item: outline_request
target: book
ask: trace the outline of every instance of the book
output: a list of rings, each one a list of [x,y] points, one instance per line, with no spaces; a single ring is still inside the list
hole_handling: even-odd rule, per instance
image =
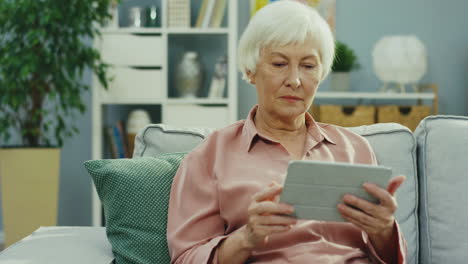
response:
[[[220,27],[224,17],[226,9],[227,4],[227,0],[217,0],[216,3],[212,17],[211,16],[210,27],[212,27],[219,28]]]
[[[197,19],[195,27],[201,27],[203,22],[204,17],[206,13],[206,8],[207,10],[208,2],[211,0],[203,0],[199,13]]]
[[[214,76],[211,81],[208,98],[223,98],[223,97],[225,90],[226,85],[226,81],[225,77],[219,78],[218,78]]]
[[[117,158],[117,148],[115,140],[114,141],[113,128],[111,127],[106,127],[104,133],[105,131],[105,133],[111,156],[113,159]]]
[[[127,139],[124,127],[123,121],[121,120],[119,120],[116,124],[117,128],[119,131],[119,136],[120,136],[119,140],[121,143],[123,147],[123,151],[124,155],[125,158],[129,158],[131,156],[129,153],[129,151]]]
[[[203,28],[207,28],[209,25],[214,10],[215,4],[217,0],[209,0],[209,1],[206,8],[206,12],[204,15],[203,22],[201,27]]]
[[[114,125],[112,128],[114,141],[116,146],[117,152],[117,158],[125,158],[124,145],[121,138],[119,129],[118,129],[117,125]]]

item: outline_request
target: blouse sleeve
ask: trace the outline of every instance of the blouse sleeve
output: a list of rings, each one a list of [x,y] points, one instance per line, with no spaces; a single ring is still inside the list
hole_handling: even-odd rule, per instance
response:
[[[220,215],[218,201],[218,194],[217,181],[208,165],[211,163],[208,158],[199,152],[193,151],[182,161],[173,181],[170,197],[167,230],[167,239],[172,263],[183,264],[181,263],[213,264],[217,263],[216,250],[221,241],[226,238],[225,234],[224,221]]]
[[[395,226],[394,226],[396,233],[397,231],[398,239],[398,243],[397,247],[398,251],[398,257],[397,255],[398,264],[405,264],[407,263],[407,259],[406,255],[407,251],[407,247],[406,242],[400,229],[399,225],[397,221],[395,221]],[[383,264],[387,263],[385,262],[380,258],[366,233],[362,231],[362,237],[364,242],[368,249],[369,256],[373,263]]]

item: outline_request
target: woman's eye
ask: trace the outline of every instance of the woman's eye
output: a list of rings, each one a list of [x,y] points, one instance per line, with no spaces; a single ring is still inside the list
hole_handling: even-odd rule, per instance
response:
[[[282,67],[286,65],[286,63],[274,63],[272,64],[276,67]]]
[[[315,65],[312,65],[308,64],[303,66],[307,69],[314,69],[315,67]]]

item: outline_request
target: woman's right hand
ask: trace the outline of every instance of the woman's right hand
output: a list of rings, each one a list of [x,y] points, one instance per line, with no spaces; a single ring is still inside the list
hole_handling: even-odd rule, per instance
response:
[[[251,203],[248,209],[248,221],[243,231],[246,244],[251,250],[264,245],[267,243],[269,235],[276,233],[284,232],[290,230],[292,225],[298,221],[294,218],[286,215],[291,214],[294,210],[293,206],[283,203],[279,203],[279,195],[282,191],[283,187],[275,183],[271,184],[263,190],[255,194]]]

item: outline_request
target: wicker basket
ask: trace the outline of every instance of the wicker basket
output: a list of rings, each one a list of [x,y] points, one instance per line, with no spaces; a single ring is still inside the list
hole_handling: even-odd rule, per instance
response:
[[[319,113],[320,118],[320,122],[332,124],[345,127],[350,127],[357,126],[374,124],[375,122],[376,109],[375,106],[362,106],[364,105],[356,106],[328,105],[321,105]]]
[[[320,107],[317,105],[312,105],[309,110],[308,112],[312,115],[313,119],[317,122],[320,122]]]
[[[420,121],[431,114],[431,107],[422,105],[409,106],[405,106],[390,105],[386,106],[379,106],[378,108],[377,121],[380,123],[385,123],[392,122],[399,123],[409,128],[413,131],[415,130]]]

